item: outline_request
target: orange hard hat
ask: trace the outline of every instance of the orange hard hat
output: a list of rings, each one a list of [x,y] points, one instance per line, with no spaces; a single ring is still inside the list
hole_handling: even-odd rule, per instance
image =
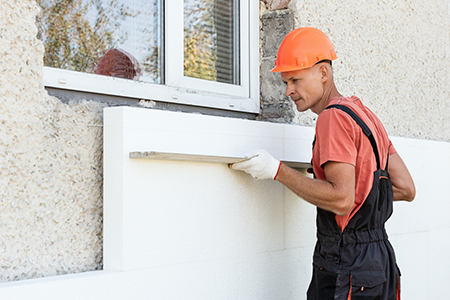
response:
[[[285,72],[310,68],[318,62],[324,60],[329,60],[331,61],[337,59],[337,55],[331,42],[325,33],[315,28],[307,27],[295,29],[286,35],[281,44],[278,50],[277,57],[275,61],[275,68],[272,69],[272,72]]]

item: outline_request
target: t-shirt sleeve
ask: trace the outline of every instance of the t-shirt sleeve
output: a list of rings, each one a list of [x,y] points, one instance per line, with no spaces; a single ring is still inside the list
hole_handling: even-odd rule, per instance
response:
[[[393,154],[397,153],[397,151],[394,146],[391,140],[389,140],[389,155],[393,155]]]
[[[360,134],[356,127],[358,126],[352,118],[340,110],[336,109],[330,109],[322,112],[319,116],[316,125],[316,142],[319,147],[319,163],[322,168],[325,163],[330,161],[348,163],[356,166],[357,150],[356,142]]]

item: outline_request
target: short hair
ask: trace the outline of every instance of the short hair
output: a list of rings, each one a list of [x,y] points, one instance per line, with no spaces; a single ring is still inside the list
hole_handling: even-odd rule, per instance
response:
[[[324,59],[326,60],[322,60],[316,63],[316,65],[320,63],[321,63],[325,62],[330,64],[331,67],[332,65],[332,61],[330,60]]]

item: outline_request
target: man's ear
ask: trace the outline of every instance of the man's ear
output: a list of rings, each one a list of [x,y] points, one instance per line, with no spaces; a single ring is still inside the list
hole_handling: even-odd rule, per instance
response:
[[[319,66],[319,70],[322,82],[326,82],[328,79],[331,73],[330,67],[328,63],[323,63]]]

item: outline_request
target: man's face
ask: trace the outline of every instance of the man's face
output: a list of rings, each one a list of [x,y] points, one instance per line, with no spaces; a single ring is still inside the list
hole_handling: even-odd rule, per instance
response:
[[[309,109],[316,113],[318,113],[315,109],[323,94],[323,83],[320,71],[317,65],[307,69],[284,72],[281,72],[281,77],[286,86],[286,96],[290,97],[295,104],[298,111],[303,112]]]

